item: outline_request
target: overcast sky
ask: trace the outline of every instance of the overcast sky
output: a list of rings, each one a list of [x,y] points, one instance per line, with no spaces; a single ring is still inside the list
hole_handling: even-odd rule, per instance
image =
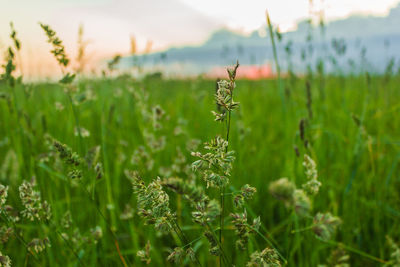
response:
[[[89,50],[96,57],[107,56],[117,53],[128,53],[130,48],[130,35],[134,35],[137,40],[139,50],[143,50],[148,39],[152,41],[155,49],[163,49],[170,46],[193,45],[205,41],[212,31],[225,27],[244,32],[249,32],[258,28],[265,23],[265,9],[269,11],[272,21],[277,24],[284,30],[292,28],[297,21],[307,18],[309,14],[309,0],[160,0],[0,0],[1,11],[0,22],[0,49],[7,45],[9,30],[9,22],[13,21],[24,46],[24,53],[30,55],[31,61],[36,61],[35,57],[43,57],[39,52],[47,48],[44,35],[36,22],[40,21],[51,25],[65,42],[68,49],[72,55],[76,49],[77,32],[80,24],[84,25],[86,39],[90,40]],[[362,14],[385,15],[389,9],[397,5],[400,0],[313,0],[314,10],[323,9],[328,20],[345,17],[355,13]]]

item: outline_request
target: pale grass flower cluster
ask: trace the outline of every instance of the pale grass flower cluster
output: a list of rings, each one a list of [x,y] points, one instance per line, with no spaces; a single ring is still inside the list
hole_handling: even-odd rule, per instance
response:
[[[304,190],[296,188],[295,184],[285,177],[286,178],[281,178],[275,181],[270,183],[269,187],[269,191],[271,195],[272,195],[276,198],[284,203],[286,207],[294,209],[299,216],[307,216],[311,208],[311,201],[309,197]]]
[[[248,224],[248,219],[246,210],[245,210],[241,213],[231,213],[230,215],[232,218],[232,222],[235,230],[235,234],[236,234],[238,238],[236,242],[236,247],[241,250],[246,250],[248,243],[250,235],[255,233],[255,231],[258,231],[261,225],[260,217],[255,218],[250,226],[249,222]]]
[[[322,214],[324,213],[318,213],[314,216],[312,229],[315,235],[320,238],[324,240],[330,240],[335,232],[337,227],[341,224],[341,220],[337,217],[328,212],[329,213]]]
[[[39,253],[43,251],[47,247],[51,247],[50,241],[47,237],[43,239],[36,238],[32,239],[27,245],[29,250],[32,252]]]
[[[10,267],[12,266],[11,262],[12,263],[10,258],[6,255],[3,255],[1,251],[0,252],[0,267]]]
[[[7,200],[8,192],[8,186],[3,186],[5,185],[0,184],[0,206],[2,209],[5,204]]]
[[[255,187],[251,187],[249,184],[245,184],[238,193],[234,194],[234,201],[235,207],[240,207],[244,206],[245,202],[252,199],[253,196],[257,191]]]
[[[306,153],[304,156],[304,160],[303,165],[305,168],[305,173],[307,177],[308,181],[303,185],[303,189],[311,195],[313,195],[317,194],[321,185],[321,183],[318,179],[318,175],[317,166],[313,159],[309,156]]]
[[[327,260],[327,264],[321,264],[317,266],[320,267],[332,267],[330,266],[337,267],[349,267],[351,266],[349,262],[350,258],[350,257],[343,248],[339,247],[336,249],[332,250],[332,251],[328,259]]]
[[[229,184],[229,177],[231,174],[232,167],[232,163],[234,160],[234,151],[227,151],[228,143],[229,142],[218,136],[216,138],[205,144],[204,148],[209,151],[208,153],[192,152],[192,155],[200,159],[192,163],[192,169],[195,171],[199,170],[202,174],[203,178],[207,184],[207,187],[223,187]]]
[[[45,221],[50,220],[51,216],[51,210],[50,206],[46,201],[42,201],[41,196],[39,191],[34,190],[34,184],[29,182],[25,181],[19,186],[19,193],[21,201],[25,209],[21,211],[22,216],[26,218],[31,221],[37,220],[40,221]]]
[[[146,245],[145,245],[144,249],[138,251],[136,255],[138,256],[140,260],[148,265],[151,263],[151,259],[150,254],[151,246],[150,241],[147,241]]]
[[[186,258],[187,258],[191,261],[195,261],[195,253],[193,249],[189,247],[189,248],[185,250],[184,248],[180,247],[176,247],[169,255],[167,258],[167,260],[176,264],[182,264],[183,260]]]
[[[305,168],[305,174],[308,180],[302,187],[304,189],[297,189],[295,184],[287,178],[281,178],[269,184],[269,192],[276,198],[284,203],[286,207],[294,209],[297,215],[304,219],[309,218],[312,210],[312,201],[311,197],[314,197],[318,192],[321,184],[317,179],[318,177],[317,166],[314,160],[305,153],[303,165]],[[328,212],[324,213],[318,212],[313,218],[313,222],[312,226],[305,229],[312,229],[316,237],[322,240],[331,240],[337,228],[341,223],[341,219]]]
[[[14,233],[14,231],[12,227],[9,227],[5,225],[4,225],[0,227],[0,243],[4,244],[7,243],[7,242]]]
[[[270,248],[265,248],[262,252],[257,251],[253,252],[250,257],[251,258],[249,262],[248,262],[246,266],[249,267],[281,267],[280,260],[279,262],[279,257],[275,250]]]
[[[163,232],[172,230],[171,222],[174,218],[169,207],[169,197],[163,189],[160,178],[158,178],[146,186],[144,182],[140,176],[136,173],[131,173],[133,174],[132,179],[133,187],[134,191],[137,196],[138,204],[138,211],[140,216],[145,219],[147,224],[154,224],[157,229]]]
[[[386,236],[387,243],[388,243],[391,249],[390,256],[390,262],[384,265],[386,267],[390,267],[388,266],[395,267],[400,267],[400,249],[399,245],[391,238],[392,237]]]

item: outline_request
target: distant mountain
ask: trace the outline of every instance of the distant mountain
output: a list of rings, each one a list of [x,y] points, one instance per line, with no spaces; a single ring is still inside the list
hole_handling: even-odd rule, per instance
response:
[[[331,22],[325,25],[323,34],[320,27],[311,27],[307,21],[303,21],[298,24],[297,30],[282,34],[282,39],[278,44],[278,57],[283,70],[287,69],[290,60],[286,51],[289,43],[292,54],[290,61],[295,71],[305,71],[309,63],[314,69],[319,58],[332,63],[324,66],[329,72],[339,68],[343,71],[355,71],[363,69],[378,72],[382,72],[393,58],[396,63],[400,56],[400,5],[391,10],[387,17],[361,16],[352,16],[348,18]],[[269,37],[261,35],[257,30],[247,36],[230,31],[225,28],[213,33],[207,41],[199,46],[176,48],[172,48],[165,51],[141,56],[125,57],[122,62],[123,66],[128,67],[134,65],[139,65],[145,68],[161,69],[170,72],[179,72],[185,74],[196,74],[206,72],[216,66],[224,66],[232,64],[238,60],[243,65],[260,65],[272,62],[273,58],[271,43]],[[265,27],[264,32],[269,30]]]

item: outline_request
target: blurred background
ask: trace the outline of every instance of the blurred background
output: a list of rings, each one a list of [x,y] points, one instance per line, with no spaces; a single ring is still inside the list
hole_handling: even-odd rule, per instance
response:
[[[177,245],[183,250],[192,245],[204,266],[218,266],[218,258],[209,256],[220,252],[214,241],[202,237],[224,227],[220,239],[228,256],[236,266],[242,266],[266,247],[274,247],[289,267],[331,266],[376,267],[400,266],[400,177],[400,89],[400,0],[96,0],[0,0],[0,125],[0,266],[8,258],[17,266],[121,266],[125,258],[128,266],[141,266],[143,251],[151,242],[151,266],[173,266],[165,261]],[[219,199],[225,206],[224,215],[239,211],[244,222],[255,222],[250,228],[234,219],[216,220],[206,229],[192,224],[192,211],[205,212],[202,204],[197,207],[169,191],[171,212],[177,213],[176,235],[161,235],[159,231],[144,225],[137,213],[143,214],[132,191],[131,180],[126,178],[126,170],[137,170],[148,185],[155,178],[183,178],[182,182],[195,196],[205,185],[202,172],[193,173],[190,166],[196,159],[191,151],[205,151],[200,145],[216,136],[225,136],[236,157],[227,191],[210,188],[205,191],[210,199]],[[215,117],[210,111],[222,112],[221,105],[215,101],[216,79],[227,77],[226,67],[234,64],[238,59],[240,64],[234,96],[241,106],[232,113],[218,114],[229,118],[222,123],[212,123]],[[50,51],[57,54],[38,22],[49,25],[63,42],[70,61],[67,67],[58,64]],[[42,206],[40,198],[52,207],[52,220],[32,221],[20,212]],[[257,194],[241,210],[233,206],[240,188],[247,183],[257,188]],[[40,203],[33,208],[21,190],[21,184],[29,179],[36,190],[31,193]],[[234,246],[238,235],[250,235],[247,250],[241,252]],[[300,188],[310,182],[319,189],[318,180],[323,184],[318,195],[304,193]],[[303,164],[305,154],[312,158],[317,166],[306,160],[307,169]],[[275,192],[269,186],[284,181]],[[207,212],[218,214],[218,210],[207,206]],[[255,231],[259,215],[261,232]],[[168,198],[159,198],[163,207]],[[337,232],[338,218],[343,222]],[[61,54],[60,63],[66,62]],[[21,40],[21,52],[17,40]]]
[[[13,22],[22,44],[20,63],[25,79],[35,79],[53,77],[60,74],[55,61],[49,52],[50,46],[37,22],[41,22],[51,25],[64,42],[68,53],[73,60],[74,68],[88,74],[99,74],[109,60],[118,54],[122,57],[117,66],[119,70],[130,72],[135,75],[156,71],[171,76],[196,76],[200,74],[215,77],[224,72],[224,66],[234,63],[238,58],[241,64],[240,75],[250,79],[274,76],[273,57],[265,13],[267,9],[276,32],[282,37],[278,45],[278,53],[283,70],[290,64],[292,69],[298,72],[305,72],[304,54],[308,52],[308,59],[324,58],[329,60],[330,50],[334,50],[341,56],[330,59],[340,62],[344,71],[363,70],[369,67],[369,71],[382,72],[390,61],[400,57],[400,8],[398,0],[384,0],[380,1],[366,0],[317,0],[284,0],[280,1],[264,0],[235,1],[229,0],[46,0],[1,0],[2,12],[0,19],[0,52],[4,53],[9,43],[10,28],[8,23]],[[290,61],[286,58],[289,52],[294,55]],[[84,55],[78,60],[79,54],[84,48]],[[313,48],[306,46],[312,42]]]

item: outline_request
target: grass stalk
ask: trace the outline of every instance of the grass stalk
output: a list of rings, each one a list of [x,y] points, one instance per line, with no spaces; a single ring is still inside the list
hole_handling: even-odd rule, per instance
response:
[[[278,88],[282,103],[282,107],[284,112],[286,111],[286,107],[284,91],[283,82],[281,78],[281,74],[277,51],[274,34],[273,30],[273,26],[270,19],[268,11],[266,11],[266,18],[267,22],[272,46],[274,61],[277,74],[277,82]]]
[[[317,239],[321,241],[322,242],[327,243],[327,244],[340,247],[350,252],[352,252],[361,256],[380,263],[386,264],[389,262],[374,256],[362,251],[352,247],[346,245],[342,243],[331,240],[323,240],[319,238]]]
[[[177,220],[173,220],[173,224],[174,230],[178,236],[185,245],[183,246],[190,246],[191,248],[191,243],[192,243],[195,241],[189,242],[184,233],[177,222],[175,221]],[[202,265],[198,258],[196,254],[195,255],[195,259],[197,264],[201,267]]]

